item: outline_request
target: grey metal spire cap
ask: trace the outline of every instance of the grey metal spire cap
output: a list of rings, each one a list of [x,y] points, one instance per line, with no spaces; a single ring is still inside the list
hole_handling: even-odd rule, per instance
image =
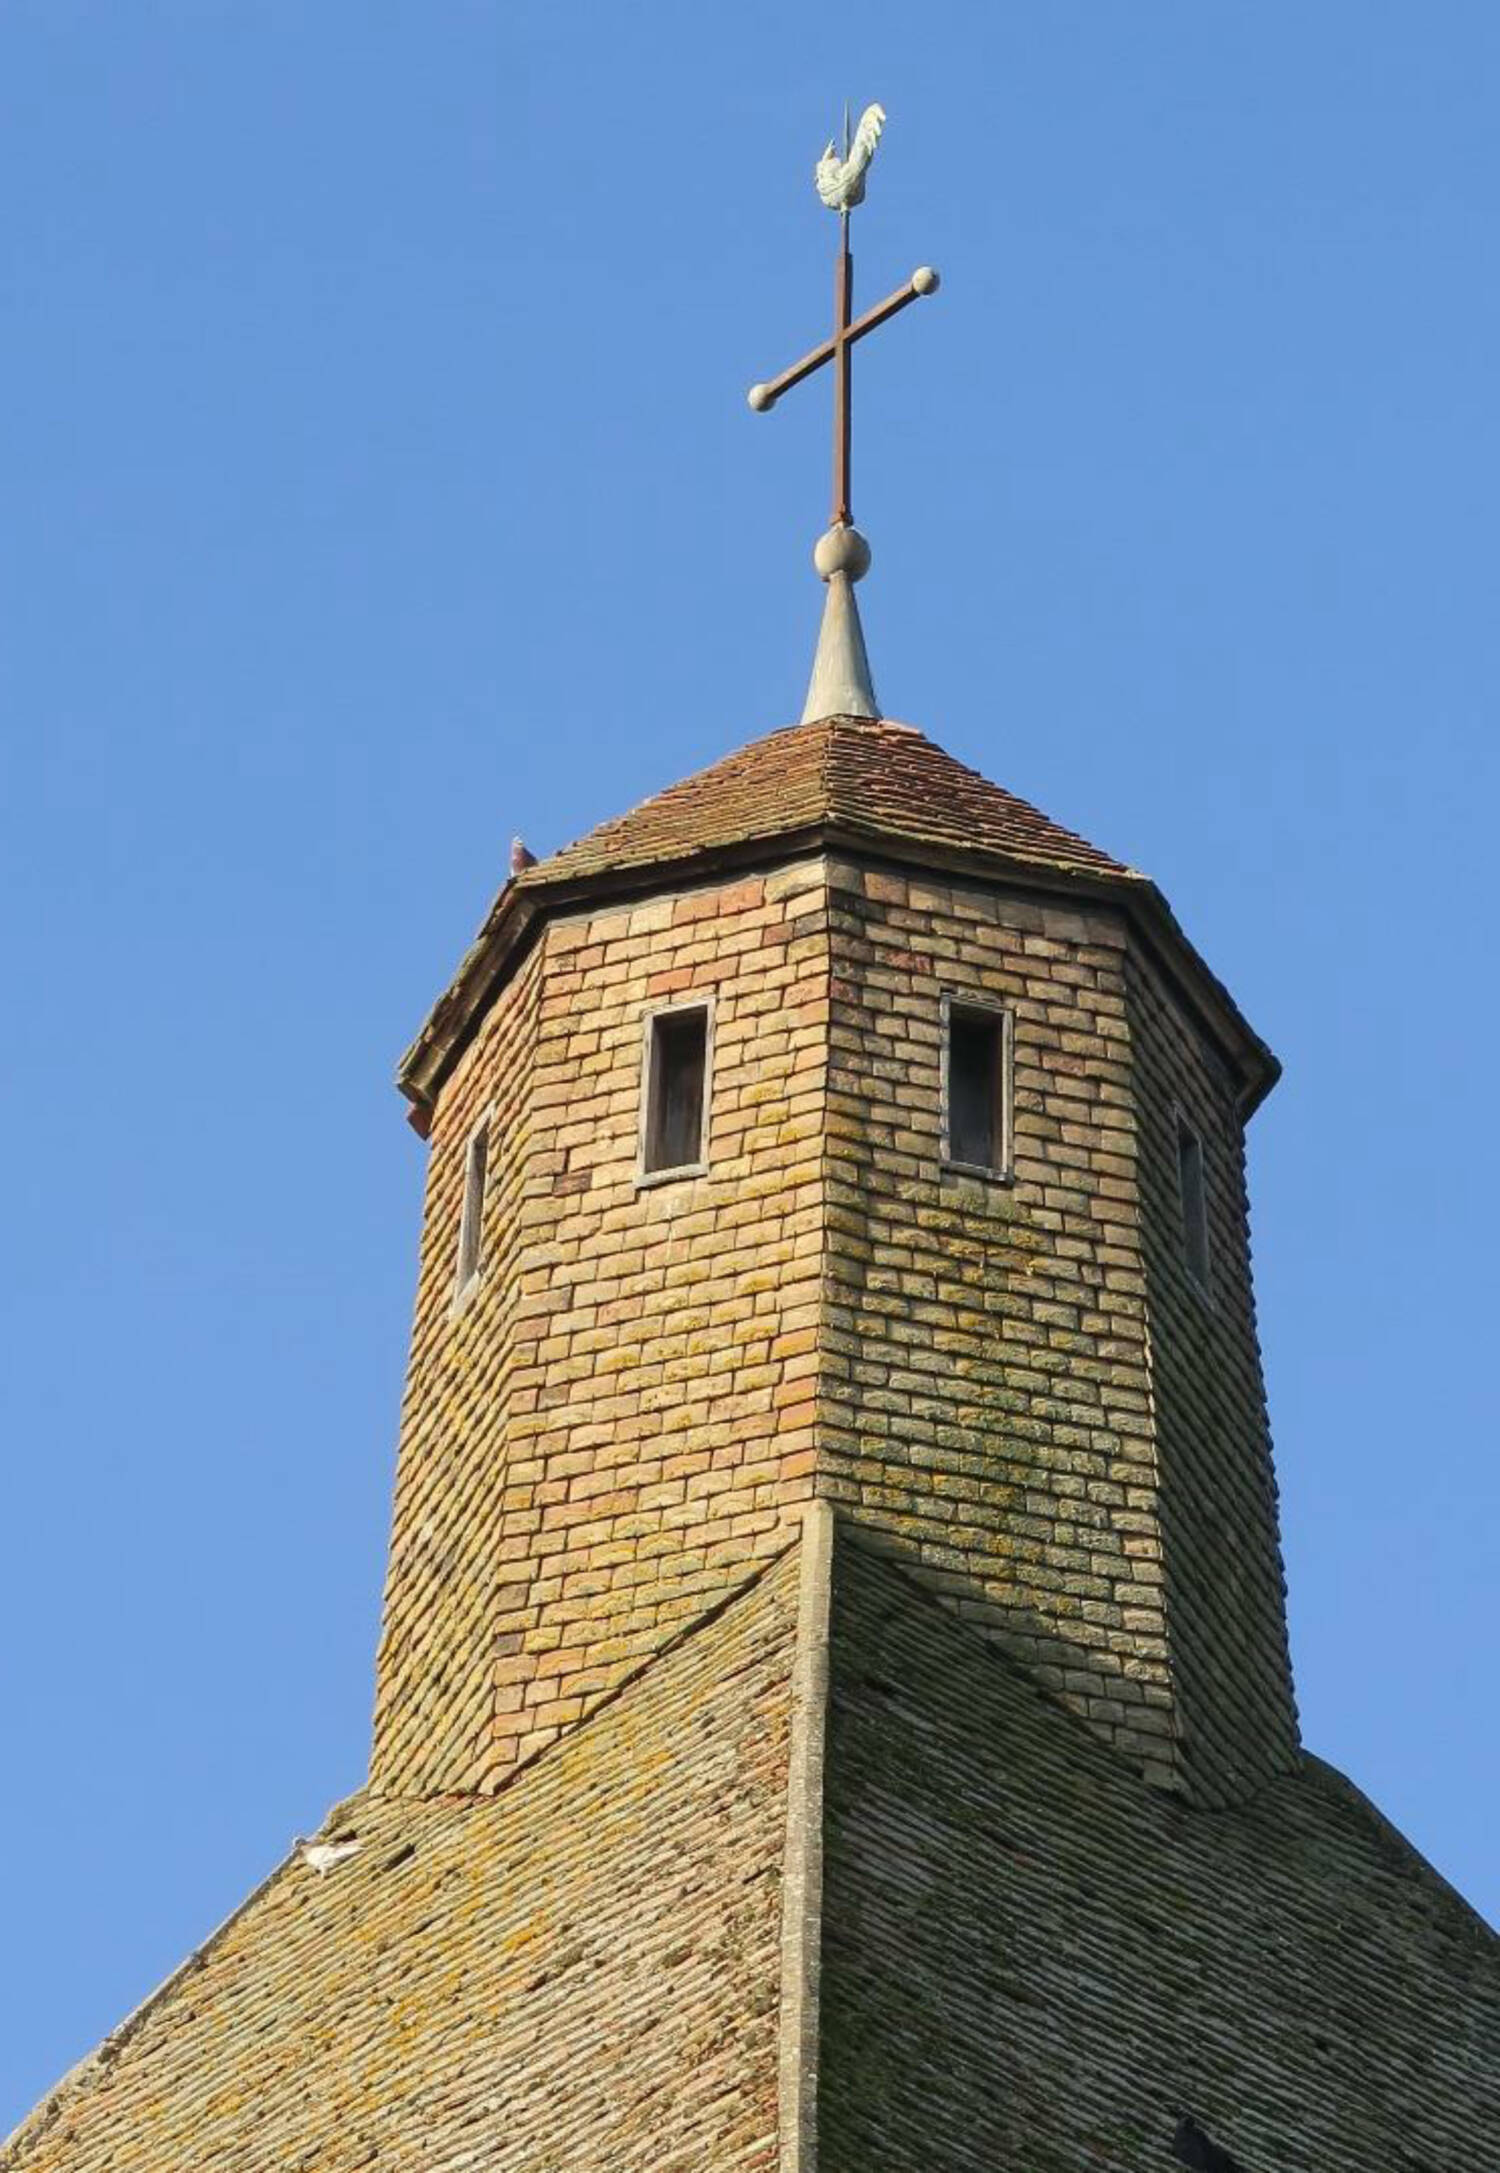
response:
[[[827,587],[821,630],[802,721],[805,725],[832,716],[880,718],[853,584],[868,570],[871,555],[867,541],[851,526],[840,524],[830,529],[815,546],[814,562]]]

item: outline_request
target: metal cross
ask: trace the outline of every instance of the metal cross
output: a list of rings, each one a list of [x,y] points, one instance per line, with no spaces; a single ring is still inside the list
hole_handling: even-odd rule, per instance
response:
[[[919,267],[904,286],[854,320],[853,315],[853,266],[849,243],[850,212],[863,196],[863,165],[868,163],[869,151],[843,192],[849,200],[839,204],[840,244],[835,269],[833,334],[770,382],[753,385],[747,399],[756,412],[768,412],[784,392],[832,361],[834,380],[832,526],[851,526],[852,351],[856,343],[917,299],[936,292],[940,275],[930,267]],[[851,155],[847,113],[845,123],[844,169],[847,174]],[[836,171],[829,186],[838,185]],[[820,169],[820,194],[824,193]]]

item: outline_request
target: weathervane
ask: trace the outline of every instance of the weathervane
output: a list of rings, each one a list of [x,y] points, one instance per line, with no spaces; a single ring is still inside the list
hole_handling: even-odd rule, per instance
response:
[[[870,567],[869,544],[853,525],[851,498],[852,350],[857,342],[917,299],[936,292],[940,277],[931,267],[919,267],[904,286],[856,319],[852,317],[853,267],[849,243],[849,215],[864,199],[866,174],[887,118],[879,103],[867,106],[851,138],[846,107],[842,157],[831,140],[815,169],[815,185],[822,202],[840,215],[840,247],[836,262],[834,334],[772,380],[752,386],[747,399],[755,412],[768,412],[784,392],[831,361],[834,381],[833,486],[830,528],[815,546],[814,564],[828,587],[821,635],[803,721],[839,714],[879,716],[852,587]]]

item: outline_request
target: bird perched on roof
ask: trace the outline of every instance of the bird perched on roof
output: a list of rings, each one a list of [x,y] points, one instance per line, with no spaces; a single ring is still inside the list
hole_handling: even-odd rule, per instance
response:
[[[885,110],[877,103],[871,103],[861,116],[851,144],[846,133],[846,151],[841,158],[831,139],[815,170],[815,182],[820,199],[829,208],[842,213],[862,203],[865,192],[865,172],[876,149],[886,118]]]
[[[537,856],[531,852],[522,839],[518,836],[512,839],[510,851],[510,868],[512,877],[518,877],[537,862]]]
[[[359,1851],[361,1844],[356,1836],[350,1834],[336,1837],[328,1842],[308,1841],[299,1837],[294,1845],[302,1860],[321,1875],[334,1868]]]

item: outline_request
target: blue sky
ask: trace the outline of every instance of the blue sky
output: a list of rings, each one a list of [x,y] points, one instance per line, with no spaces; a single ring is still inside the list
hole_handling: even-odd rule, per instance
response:
[[[12,0],[0,13],[6,458],[0,851],[4,877],[7,1567],[0,1589],[1,2130],[153,1986],[362,1772],[423,1164],[390,1072],[500,881],[513,830],[543,850],[798,711],[821,596],[808,557],[825,510],[828,409],[819,385],[754,418],[743,395],[823,332],[833,230],[808,173],[845,100],[882,99],[891,121],[856,237],[865,299],[933,261],[945,288],[861,351],[855,503],[876,558],[861,598],[886,707],[1156,878],[1288,1071],[1251,1135],[1257,1265],[1304,1727],[1479,1906],[1496,1915],[1493,1565],[1500,1508],[1494,1351],[1496,607],[1500,11],[1488,3],[1050,0],[1047,6],[523,6],[516,0]]]

